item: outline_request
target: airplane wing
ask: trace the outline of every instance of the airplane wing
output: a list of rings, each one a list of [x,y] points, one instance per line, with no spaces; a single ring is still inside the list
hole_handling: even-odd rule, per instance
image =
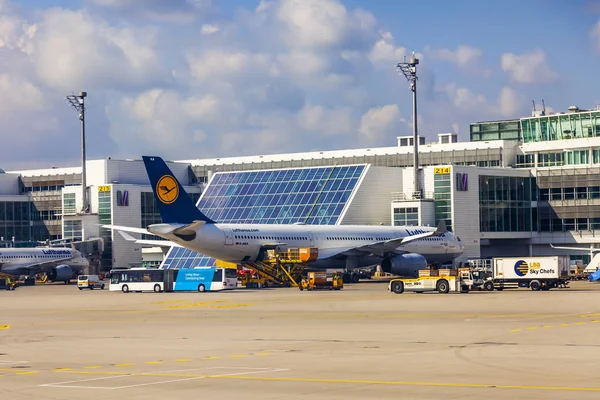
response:
[[[36,262],[17,264],[13,264],[9,266],[0,266],[0,271],[6,273],[14,275],[21,275],[30,274],[32,269],[35,271],[40,270],[44,271],[61,264],[62,262],[70,260],[72,258],[64,258],[62,259],[55,259],[51,261],[41,262]]]
[[[141,228],[130,227],[115,225],[100,225],[104,228],[114,229],[114,230],[127,232],[145,234],[149,234],[148,230]]]
[[[559,249],[574,250],[592,252],[600,252],[600,248],[589,248],[575,247],[559,246],[555,246],[552,244],[550,244],[551,247],[555,249]]]
[[[331,248],[323,251],[319,250],[318,259],[324,259],[333,258],[339,256],[362,256],[368,254],[372,254],[382,256],[386,253],[398,251],[397,249],[402,246],[417,240],[442,234],[447,232],[445,221],[441,220],[436,230],[421,234],[381,241],[357,247]]]
[[[123,231],[117,231],[126,241],[133,242],[139,244],[143,244],[156,246],[167,247],[183,247],[178,244],[174,242],[166,240],[153,240],[137,239],[134,237]]]

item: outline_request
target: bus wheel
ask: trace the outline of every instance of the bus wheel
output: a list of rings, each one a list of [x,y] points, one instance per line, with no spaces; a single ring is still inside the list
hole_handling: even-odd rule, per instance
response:
[[[129,288],[128,285],[123,285],[122,288],[122,292],[127,293],[129,292]]]
[[[201,292],[205,292],[205,286],[202,284],[201,283],[198,287],[198,291]]]
[[[161,290],[159,283],[158,285],[157,283],[154,287],[154,292],[159,293]]]

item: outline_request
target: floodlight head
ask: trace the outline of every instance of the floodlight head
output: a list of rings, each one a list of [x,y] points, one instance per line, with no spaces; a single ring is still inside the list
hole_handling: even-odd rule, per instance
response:
[[[79,97],[83,98],[87,97],[87,92],[80,92],[79,95]]]

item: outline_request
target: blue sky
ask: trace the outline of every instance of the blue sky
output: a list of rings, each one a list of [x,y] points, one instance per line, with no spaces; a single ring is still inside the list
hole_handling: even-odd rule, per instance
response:
[[[586,109],[600,103],[600,86],[595,73],[600,60],[600,1],[562,1],[544,0],[488,2],[469,0],[457,2],[423,1],[303,0],[0,0],[0,133],[6,145],[0,148],[0,168],[9,169],[72,165],[79,163],[79,127],[76,113],[64,101],[65,94],[88,90],[88,155],[92,158],[136,158],[149,153],[172,159],[202,158],[395,145],[397,136],[411,133],[411,96],[404,79],[393,66],[414,50],[419,56],[419,130],[432,142],[440,132],[457,132],[462,140],[468,140],[469,122],[527,116],[531,111],[531,101],[545,100],[548,110],[563,111],[572,103]]]

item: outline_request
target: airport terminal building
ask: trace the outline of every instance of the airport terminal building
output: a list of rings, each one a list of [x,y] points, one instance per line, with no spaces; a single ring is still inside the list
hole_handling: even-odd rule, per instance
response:
[[[168,164],[204,213],[218,222],[336,224],[435,225],[442,219],[463,241],[466,251],[457,261],[484,257],[568,254],[574,259],[590,259],[585,251],[562,251],[551,248],[550,244],[562,245],[580,243],[583,250],[597,242],[595,230],[600,230],[600,109],[586,110],[571,107],[567,112],[544,115],[538,112],[529,117],[512,120],[476,122],[470,125],[470,142],[458,142],[456,134],[440,134],[433,144],[419,137],[420,191],[414,191],[412,137],[399,137],[397,145],[392,147],[174,161]],[[91,208],[89,214],[81,214],[81,167],[6,172],[0,175],[0,235],[3,241],[25,242],[52,239],[85,239],[101,237],[105,243],[101,268],[105,270],[115,266],[139,265],[142,261],[142,250],[116,233],[98,226],[105,224],[145,227],[160,220],[142,160],[108,160],[87,161],[87,185]],[[213,264],[215,260],[180,248],[167,249],[162,265],[167,268]]]

